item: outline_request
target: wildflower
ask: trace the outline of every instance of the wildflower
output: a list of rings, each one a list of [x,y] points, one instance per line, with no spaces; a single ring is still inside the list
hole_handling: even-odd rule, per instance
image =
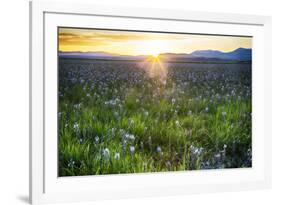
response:
[[[205,109],[205,112],[208,112],[209,110],[209,108],[207,106]]]
[[[131,134],[130,136],[129,134],[129,139],[131,140],[135,140],[135,136]]]
[[[117,154],[116,152],[114,158],[117,160],[121,159],[120,158],[120,153],[117,152]]]
[[[119,114],[116,110],[114,113],[114,117],[117,118],[119,117]]]
[[[159,146],[157,146],[156,150],[159,154],[161,151],[161,147]]]
[[[108,148],[107,148],[103,149],[103,150],[102,154],[105,159],[108,160],[110,157],[110,152]]]
[[[227,147],[226,143],[225,145],[224,143],[223,149],[226,149]]]
[[[223,117],[224,117],[228,114],[224,111],[221,113]]]
[[[124,137],[122,142],[124,146],[127,144],[127,139],[125,138]]]
[[[72,158],[69,160],[68,167],[74,168],[73,167],[75,166],[75,162]]]
[[[75,104],[74,107],[76,109],[80,109],[81,105],[81,103],[77,104]]]
[[[148,111],[145,111],[144,114],[146,117],[150,114],[149,113]]]
[[[130,140],[134,141],[135,140],[135,136],[132,134],[125,134],[124,138],[126,139],[124,140]]]
[[[116,105],[118,100],[116,99],[117,100],[113,100],[105,101],[104,104],[107,105],[115,106]]]
[[[98,143],[99,141],[99,136],[96,136],[95,138],[95,142]]]
[[[221,154],[219,153],[217,154],[216,154],[213,156],[217,159],[220,159],[221,158]]]
[[[201,148],[194,147],[192,144],[190,147],[190,150],[193,155],[197,155],[198,156],[202,154],[203,150],[202,146]]]
[[[75,132],[79,131],[79,126],[77,122],[75,122],[73,126],[73,127],[75,131]]]
[[[134,146],[130,146],[129,149],[129,150],[132,155],[135,151],[135,147]]]
[[[175,104],[176,100],[174,97],[172,100],[172,104]]]
[[[203,148],[195,148],[194,150],[194,154],[197,155],[201,155],[201,154],[203,150]]]
[[[180,122],[178,120],[176,121],[175,122],[176,126],[180,126]]]

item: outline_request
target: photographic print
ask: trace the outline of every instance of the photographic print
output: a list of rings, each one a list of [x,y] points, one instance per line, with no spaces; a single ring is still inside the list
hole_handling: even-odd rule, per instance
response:
[[[232,36],[186,33],[172,33],[81,28],[58,27],[58,172],[58,176],[73,176],[141,173],[240,168],[248,168],[252,165],[252,36]]]

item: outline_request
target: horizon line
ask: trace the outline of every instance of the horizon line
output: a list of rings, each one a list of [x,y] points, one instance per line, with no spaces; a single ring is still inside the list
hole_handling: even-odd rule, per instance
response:
[[[126,54],[112,53],[104,51],[64,51],[58,50],[59,53],[102,53],[114,55],[129,56],[150,56],[150,54],[144,54],[134,55]],[[189,55],[193,53],[193,52],[200,51],[218,51],[224,53],[230,53],[239,49],[243,49],[252,50],[252,48],[239,47],[231,51],[225,52],[220,50],[212,49],[205,49],[195,50],[190,53],[177,53],[169,52],[159,53],[158,55],[168,54]]]

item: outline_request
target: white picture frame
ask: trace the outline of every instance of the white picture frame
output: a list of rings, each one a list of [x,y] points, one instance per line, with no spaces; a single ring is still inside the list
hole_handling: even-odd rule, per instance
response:
[[[236,191],[254,189],[267,188],[271,187],[271,18],[263,16],[213,13],[171,10],[112,7],[83,4],[36,1],[30,3],[30,203],[39,204],[55,202],[67,202],[135,197],[156,196],[227,191]],[[144,30],[221,34],[242,35],[249,35],[253,37],[253,167],[248,169],[238,169],[158,173],[136,174],[58,178],[57,173],[57,148],[56,123],[52,123],[56,120],[57,72],[56,50],[57,48],[57,26]]]

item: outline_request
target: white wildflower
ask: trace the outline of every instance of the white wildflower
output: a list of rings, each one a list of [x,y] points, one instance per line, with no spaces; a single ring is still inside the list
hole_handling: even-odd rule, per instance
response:
[[[73,126],[73,127],[75,131],[75,132],[79,131],[79,126],[77,122],[75,122]]]
[[[108,148],[107,148],[103,149],[102,156],[103,154],[103,156],[106,160],[110,158],[110,152]]]
[[[95,138],[95,142],[98,143],[99,141],[99,136],[96,136]]]
[[[119,116],[119,114],[116,110],[114,113],[114,117],[118,118]]]
[[[160,146],[157,146],[156,151],[159,153],[162,151]]]
[[[132,155],[135,151],[135,147],[134,146],[130,146],[129,149],[129,150]]]
[[[117,160],[121,159],[120,158],[120,153],[117,152],[117,154],[116,152],[114,158]]]
[[[216,154],[213,156],[217,159],[220,159],[221,158],[221,154],[219,153],[217,154]]]

